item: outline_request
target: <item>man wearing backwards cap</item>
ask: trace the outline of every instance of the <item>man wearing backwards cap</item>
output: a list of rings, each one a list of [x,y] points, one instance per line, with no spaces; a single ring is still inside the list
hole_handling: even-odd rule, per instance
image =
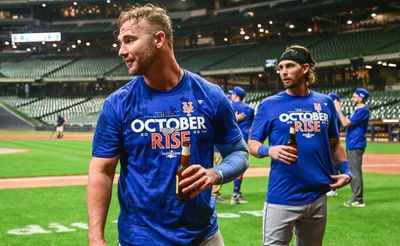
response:
[[[297,45],[292,45],[285,50],[279,60],[279,71],[285,90],[264,100],[258,108],[250,133],[250,139],[248,143],[250,153],[259,158],[267,156],[271,157],[271,168],[269,179],[268,189],[263,218],[263,245],[289,245],[294,228],[296,235],[296,245],[322,245],[323,237],[326,225],[327,211],[326,206],[327,202],[326,193],[331,189],[341,188],[350,182],[351,174],[344,149],[339,140],[339,133],[337,127],[337,114],[332,100],[326,95],[309,90],[308,85],[315,81],[313,69],[314,63],[311,53],[307,48]],[[295,126],[298,149],[287,146],[291,124]],[[333,162],[341,173],[333,176]],[[269,146],[262,145],[267,138],[269,138]]]
[[[357,88],[353,94],[351,100],[355,107],[354,111],[348,119],[343,113],[341,105],[339,101],[335,101],[335,106],[342,124],[346,129],[346,149],[353,178],[351,182],[352,198],[344,203],[344,206],[349,207],[365,207],[365,203],[363,197],[362,159],[362,157],[367,143],[366,134],[370,113],[368,108],[366,105],[369,95],[368,90],[361,88]]]

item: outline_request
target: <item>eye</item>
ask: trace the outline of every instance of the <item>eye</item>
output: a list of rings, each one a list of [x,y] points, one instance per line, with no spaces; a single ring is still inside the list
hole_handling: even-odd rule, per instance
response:
[[[133,43],[136,39],[132,37],[128,37],[126,40],[126,43]]]

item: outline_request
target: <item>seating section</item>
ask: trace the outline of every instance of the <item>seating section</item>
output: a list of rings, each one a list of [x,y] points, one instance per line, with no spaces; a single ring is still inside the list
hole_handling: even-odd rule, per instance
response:
[[[16,61],[4,63],[0,67],[0,71],[5,77],[18,79],[25,78],[32,78],[34,79],[45,75],[64,66],[73,61],[74,57],[53,57],[37,56],[33,56],[26,59],[20,61]]]
[[[199,72],[205,68],[214,65],[212,64],[217,64],[228,58],[240,53],[248,47],[246,46],[239,46],[235,47],[229,46],[229,47],[209,49],[200,52],[195,55],[189,57],[181,58],[180,65],[184,68],[188,69],[194,72]]]
[[[372,39],[378,36],[379,32],[375,30],[370,31],[353,32],[330,35],[326,35],[323,41],[316,44],[310,47],[310,49],[313,53],[317,61],[325,61],[329,60],[338,59],[349,58],[361,55],[366,55],[371,47],[366,44],[372,43]],[[365,45],[359,45],[364,43]]]
[[[52,78],[96,78],[103,75],[120,65],[121,59],[115,55],[96,57],[83,57],[75,61],[67,66],[52,73],[47,77]]]
[[[266,59],[276,59],[286,47],[292,44],[299,44],[309,47],[318,62],[340,59],[348,59],[353,57],[400,52],[400,26],[389,30],[371,29],[362,31],[331,34],[308,35],[300,37],[294,37],[270,38],[262,42],[243,45],[238,45],[190,50],[175,50],[175,57],[181,66],[195,72],[200,72],[231,69],[259,69],[263,67]],[[122,61],[115,53],[84,57],[78,56],[55,55],[49,57],[36,55],[0,53],[0,79],[35,79],[39,77],[56,79],[61,78],[87,78],[94,79],[104,76],[127,76],[127,70]],[[113,28],[109,23],[101,24],[88,24],[72,28],[76,30],[84,28],[96,30]]]
[[[96,97],[89,100],[85,101],[81,103],[77,103],[72,106],[52,114],[46,116],[41,118],[45,123],[50,124],[54,124],[56,121],[58,115],[61,115],[67,118],[68,124],[73,125],[79,125],[81,126],[90,124],[85,121],[86,115],[90,115],[97,114],[101,109],[105,97]]]
[[[263,43],[250,46],[247,46],[246,49],[240,50],[234,55],[231,56],[220,62],[211,65],[203,70],[217,70],[239,68],[252,68],[256,67],[258,68],[263,67],[266,59],[277,59],[282,52],[285,48],[292,44],[296,44],[308,46],[312,45],[314,43],[319,41],[320,37],[311,37],[306,37],[287,39],[280,39],[270,40]]]
[[[108,74],[105,75],[112,77],[128,76],[129,75],[128,73],[128,69],[126,65],[124,64],[126,63],[123,63],[121,64],[112,70],[106,73]]]
[[[38,98],[22,98],[14,96],[3,96],[5,97],[0,97],[0,100],[5,103],[15,108],[17,108],[23,105],[31,103],[38,100]]]
[[[68,120],[68,124],[70,125],[83,126],[96,126],[99,115],[99,113],[93,113],[91,114],[83,115],[72,118]]]
[[[56,121],[57,115],[61,115],[67,118],[69,125],[82,126],[95,126],[105,98],[103,95],[98,97],[90,98],[81,97],[77,98],[46,98],[42,99],[34,98],[4,97],[0,97],[0,101],[4,102],[27,115],[40,120],[47,125],[53,125]],[[371,112],[370,120],[395,119],[400,119],[400,91],[371,91],[368,106]],[[331,87],[319,88],[313,88],[313,90],[326,94],[333,91],[337,92],[340,96],[343,110],[346,115],[350,115],[354,109],[350,100],[354,87],[349,86],[338,88]],[[248,91],[245,102],[255,109],[256,109],[263,99],[277,92],[269,90],[259,90],[255,91]]]
[[[43,98],[45,99],[38,100],[33,102],[17,108],[20,111],[31,117],[36,118],[40,118],[49,114],[58,112],[73,105],[80,103],[88,99],[84,98]]]

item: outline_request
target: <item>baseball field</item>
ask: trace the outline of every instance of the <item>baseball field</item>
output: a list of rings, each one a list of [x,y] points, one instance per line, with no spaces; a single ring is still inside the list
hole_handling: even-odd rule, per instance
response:
[[[0,131],[0,245],[87,245],[86,187],[88,164],[91,154],[91,134],[67,132],[64,140],[50,138],[51,132],[34,132]],[[368,144],[363,164],[366,208],[347,208],[342,205],[350,196],[350,187],[346,187],[338,191],[339,195],[328,200],[328,222],[323,245],[400,245],[400,237],[397,233],[400,229],[400,144],[396,143],[375,142]],[[250,158],[250,168],[246,173],[242,188],[247,204],[230,206],[229,202],[217,204],[217,212],[222,234],[226,245],[261,245],[261,216],[265,197],[269,160]],[[115,187],[106,227],[106,237],[110,245],[116,245],[117,235],[116,224],[118,209]],[[223,186],[223,195],[229,199],[232,189],[232,183]]]

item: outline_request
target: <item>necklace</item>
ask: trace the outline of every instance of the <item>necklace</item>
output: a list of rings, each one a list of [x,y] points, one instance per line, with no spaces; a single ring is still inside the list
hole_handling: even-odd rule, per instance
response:
[[[182,70],[179,66],[179,70],[178,79],[176,85],[178,85],[181,79],[183,74],[182,75]]]

